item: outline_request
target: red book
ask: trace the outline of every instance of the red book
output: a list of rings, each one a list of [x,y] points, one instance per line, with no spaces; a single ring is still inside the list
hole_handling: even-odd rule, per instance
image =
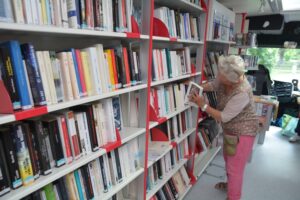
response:
[[[125,0],[122,0],[122,15],[123,21],[122,19],[123,23],[123,27],[126,28],[127,28],[127,24],[126,11],[126,7],[125,9],[126,4]]]
[[[159,110],[158,97],[157,90],[155,89],[152,90],[153,102],[153,106],[155,111],[158,116],[159,116]]]
[[[113,49],[110,51],[112,60],[113,71],[114,77],[114,82],[117,90],[119,87],[120,89],[118,79],[118,75],[116,63],[115,59],[116,59],[114,50]]]
[[[131,85],[130,74],[129,63],[128,58],[128,54],[127,49],[126,47],[122,47],[123,51],[124,62],[125,70],[126,79],[126,83],[129,87]]]
[[[68,129],[69,137],[70,138],[72,154],[75,159],[79,158],[81,154],[80,149],[78,134],[77,134],[75,122],[74,113],[71,111],[70,111],[66,113]]]
[[[87,25],[90,29],[92,27],[91,24],[91,17],[93,14],[91,11],[91,4],[90,0],[85,0],[85,9],[86,19]]]
[[[86,86],[84,75],[83,65],[82,63],[81,54],[80,50],[76,49],[75,52],[77,64],[79,66],[77,66],[78,68],[80,80],[82,88],[83,95],[85,96],[87,95],[87,91]]]
[[[60,116],[59,119],[60,117],[60,122],[63,138],[62,142],[64,142],[64,145],[66,157],[67,163],[71,163],[73,158],[72,159],[72,154],[69,138],[68,130],[66,120],[64,116]]]

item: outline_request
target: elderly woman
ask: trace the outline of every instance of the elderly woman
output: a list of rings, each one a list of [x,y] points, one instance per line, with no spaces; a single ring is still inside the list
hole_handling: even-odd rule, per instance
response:
[[[241,195],[244,170],[248,159],[251,153],[254,141],[258,128],[258,119],[255,113],[252,89],[245,76],[244,62],[241,57],[232,55],[227,57],[222,56],[219,58],[217,78],[213,81],[202,85],[205,91],[216,91],[218,104],[216,109],[215,109],[208,105],[203,97],[196,95],[191,95],[189,100],[195,103],[204,111],[221,123],[223,129],[224,141],[224,158],[226,165],[227,183],[218,183],[215,187],[219,189],[227,190],[227,200],[237,200],[241,199]]]

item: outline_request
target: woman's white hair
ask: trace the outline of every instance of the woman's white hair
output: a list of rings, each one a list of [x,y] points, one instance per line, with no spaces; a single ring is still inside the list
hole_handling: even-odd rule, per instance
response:
[[[231,55],[229,56],[223,57],[225,56],[220,56],[218,60],[218,67],[219,73],[220,73],[226,77],[230,82],[237,83],[242,75],[246,72],[245,68],[245,64],[243,59],[239,56]]]

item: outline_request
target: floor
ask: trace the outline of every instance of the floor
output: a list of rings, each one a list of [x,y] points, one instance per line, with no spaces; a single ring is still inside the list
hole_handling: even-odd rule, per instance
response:
[[[267,132],[264,144],[256,146],[251,162],[247,166],[245,172],[242,200],[300,200],[300,142],[294,144],[288,143],[288,138],[280,134],[280,129],[276,127],[271,127],[269,132]],[[202,175],[196,184],[186,196],[185,200],[226,200],[226,193],[214,189],[214,186],[217,182],[224,181],[225,173],[224,169],[213,165],[212,165],[207,168],[206,173]],[[223,166],[224,166],[224,162],[221,153],[219,153],[212,163]],[[206,174],[209,173],[219,177],[213,177]]]

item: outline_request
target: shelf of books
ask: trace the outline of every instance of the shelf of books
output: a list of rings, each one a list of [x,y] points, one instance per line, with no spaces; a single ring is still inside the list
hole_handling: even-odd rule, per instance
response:
[[[15,1],[3,0],[0,5],[5,10],[0,19],[0,126],[0,200],[28,199],[151,199],[156,199],[156,195],[163,195],[167,198],[183,198],[191,187],[198,109],[190,104],[187,99],[187,82],[191,80],[200,84],[205,48],[205,36],[207,17],[207,1],[168,0],[116,0],[112,1],[90,0]],[[150,175],[152,183],[148,182]]]
[[[191,183],[190,185],[188,185],[183,194],[180,195],[178,199],[181,200],[183,200],[188,193],[192,187]]]

